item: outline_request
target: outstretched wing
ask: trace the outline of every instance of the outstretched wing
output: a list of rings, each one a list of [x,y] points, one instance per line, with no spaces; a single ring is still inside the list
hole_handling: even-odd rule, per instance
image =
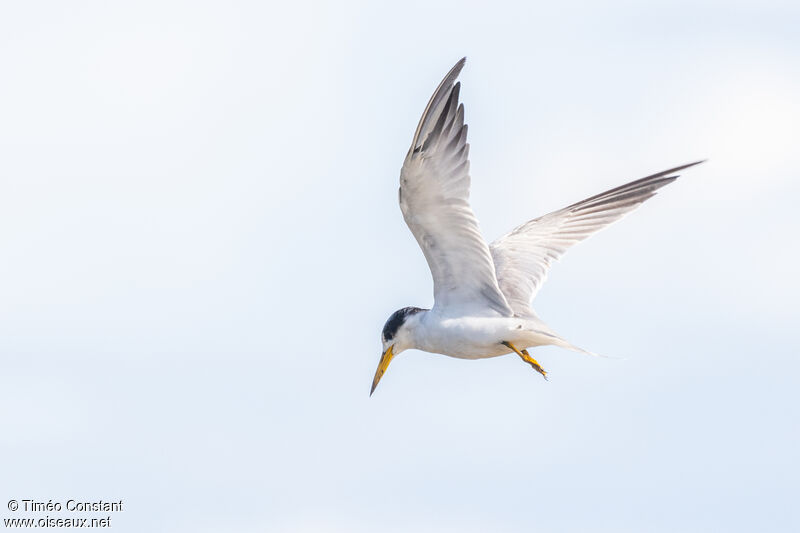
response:
[[[470,184],[467,136],[467,127],[464,123],[464,107],[458,103],[460,84],[454,82],[465,64],[465,57],[457,63],[442,81],[431,98],[422,116],[402,168],[400,180],[399,202],[405,221],[422,249],[432,274],[434,285],[435,308],[444,314],[502,315],[509,316],[513,313],[497,283],[494,264],[487,244],[480,233],[477,220],[469,204],[469,190]]]
[[[654,195],[658,189],[678,178],[674,173],[700,163],[699,161],[658,173],[626,184],[525,223],[494,242],[490,246],[499,286],[516,315],[531,315],[530,303],[545,280],[551,265],[565,253],[568,248],[624,216]]]

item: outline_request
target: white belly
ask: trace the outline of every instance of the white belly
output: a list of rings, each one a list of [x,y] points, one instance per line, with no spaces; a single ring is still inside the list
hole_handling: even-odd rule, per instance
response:
[[[519,318],[497,317],[479,317],[441,318],[430,313],[425,318],[417,339],[416,348],[426,351],[466,359],[478,359],[499,356],[513,352],[502,342],[510,342],[520,350],[530,347],[551,344],[556,338],[542,331],[534,329],[532,322]]]

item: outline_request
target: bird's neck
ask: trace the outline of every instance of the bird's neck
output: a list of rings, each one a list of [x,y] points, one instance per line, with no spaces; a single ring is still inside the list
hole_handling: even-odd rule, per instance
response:
[[[426,318],[431,310],[423,309],[409,317],[404,325],[404,334],[401,343],[403,350],[412,349],[422,349],[422,343],[425,337],[426,323]]]

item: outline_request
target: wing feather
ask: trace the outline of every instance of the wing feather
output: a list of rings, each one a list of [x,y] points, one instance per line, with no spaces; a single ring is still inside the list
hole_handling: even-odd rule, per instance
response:
[[[401,171],[399,199],[404,219],[421,247],[432,274],[434,285],[435,309],[441,313],[510,316],[512,312],[497,282],[493,260],[487,244],[480,233],[477,220],[469,204],[470,183],[467,135],[467,127],[464,123],[464,107],[459,102],[460,84],[455,81],[464,65],[465,58],[456,64],[442,81],[431,98],[421,118]]]
[[[523,224],[491,244],[490,249],[494,261],[498,283],[515,314],[522,316],[533,314],[529,304],[545,281],[552,263],[557,260],[572,246],[619,219],[656,194],[657,190],[678,178],[674,173],[703,162],[699,161],[671,169],[619,186]]]

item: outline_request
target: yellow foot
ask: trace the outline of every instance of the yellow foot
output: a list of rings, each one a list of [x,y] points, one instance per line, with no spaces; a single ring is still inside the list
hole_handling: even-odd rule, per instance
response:
[[[531,357],[526,349],[518,350],[514,345],[509,342],[503,341],[502,344],[511,349],[520,356],[523,360],[529,364],[547,380],[547,373],[535,359]]]

